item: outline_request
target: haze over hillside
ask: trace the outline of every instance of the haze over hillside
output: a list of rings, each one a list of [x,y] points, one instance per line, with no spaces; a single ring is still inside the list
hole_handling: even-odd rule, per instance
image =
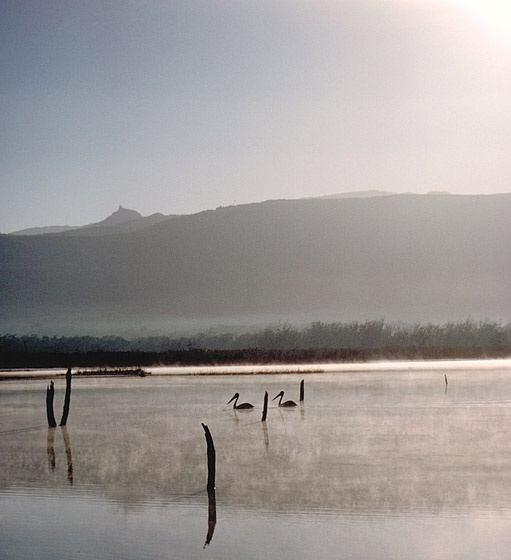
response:
[[[511,320],[511,263],[511,194],[472,196],[430,194],[274,201],[222,208],[185,216],[158,216],[156,222],[130,231],[104,226],[94,228],[94,236],[86,228],[50,235],[0,235],[0,332],[107,333],[147,330],[174,331],[184,328],[205,328],[218,325],[259,325],[276,321],[305,322],[316,320],[350,321],[383,318],[389,321],[421,322],[471,319]]]

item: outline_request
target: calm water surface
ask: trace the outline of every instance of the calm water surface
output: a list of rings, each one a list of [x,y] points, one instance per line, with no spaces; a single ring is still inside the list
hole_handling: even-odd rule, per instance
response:
[[[471,368],[448,371],[448,387],[442,369],[409,369],[380,371],[332,372],[303,375],[150,376],[143,378],[74,378],[68,428],[46,428],[45,380],[0,381],[0,559],[184,559],[188,558],[305,559],[507,559],[511,545],[511,367],[490,368],[476,363]],[[284,389],[286,399],[298,400],[300,379],[305,378],[305,403],[291,410],[280,409],[271,401],[266,424],[260,421],[265,390],[271,398]],[[216,491],[214,499],[206,492],[207,470],[206,443],[201,423],[208,424],[216,447]],[[237,392],[256,407],[252,412],[236,411],[224,404]],[[55,407],[58,422],[62,408],[65,380],[56,380]]]

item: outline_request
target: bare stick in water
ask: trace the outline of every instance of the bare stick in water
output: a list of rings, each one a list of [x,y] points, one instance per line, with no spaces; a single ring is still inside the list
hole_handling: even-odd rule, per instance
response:
[[[302,379],[300,383],[300,402],[304,402],[304,380]]]
[[[207,444],[208,475],[207,488],[208,492],[214,491],[215,487],[215,483],[216,455],[215,449],[212,437],[210,432],[208,426],[202,423],[202,426],[204,430]]]
[[[212,437],[210,432],[208,426],[203,423],[201,423],[204,430],[207,444],[208,474],[207,488],[208,496],[208,530],[204,547],[210,544],[212,539],[216,524],[216,508],[215,485],[215,473],[216,453]]]
[[[70,406],[71,390],[71,367],[67,369],[66,378],[66,390],[64,403],[63,412],[60,423],[60,426],[66,426]]]
[[[445,383],[446,387],[448,385],[448,381],[447,376],[448,375],[444,374]]]
[[[264,422],[266,421],[268,405],[268,393],[269,392],[265,391],[264,400],[262,417],[261,421]]]
[[[53,428],[57,426],[54,414],[53,401],[54,403],[54,384],[51,380],[47,388],[46,401],[46,408],[47,414],[48,426]]]

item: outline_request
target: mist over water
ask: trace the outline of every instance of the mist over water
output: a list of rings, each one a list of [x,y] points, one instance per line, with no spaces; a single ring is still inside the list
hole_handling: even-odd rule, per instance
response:
[[[347,558],[505,558],[511,542],[511,446],[507,433],[511,420],[511,369],[495,363],[473,362],[470,369],[418,368],[316,373],[312,374],[172,376],[121,378],[74,379],[68,430],[46,428],[43,380],[3,381],[0,385],[0,497],[1,507],[0,557],[69,559],[78,549],[89,558],[229,558],[333,558],[342,550]],[[216,523],[210,543],[203,549],[208,529],[208,512],[206,444],[201,422],[210,428],[216,450]],[[265,390],[272,399],[280,391],[298,403],[300,379],[305,379],[305,402],[290,410],[280,408],[271,400],[266,423],[260,421]],[[251,412],[238,411],[225,404],[235,392],[256,407]],[[55,393],[57,416],[63,400],[65,382],[57,379]]]

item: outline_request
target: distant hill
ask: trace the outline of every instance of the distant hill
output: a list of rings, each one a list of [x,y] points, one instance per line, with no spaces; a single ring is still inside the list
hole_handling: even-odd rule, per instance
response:
[[[383,196],[389,196],[397,194],[393,192],[376,190],[366,190],[364,191],[356,191],[340,193],[333,194],[329,195],[325,195],[317,198],[324,199],[349,198],[367,198]]]
[[[123,208],[120,204],[118,210],[112,214],[102,221],[91,225],[98,227],[107,226],[112,226],[132,220],[142,218],[141,214],[135,210]]]
[[[70,231],[78,228],[78,226],[45,226],[28,228],[12,232],[8,235],[42,235],[56,233],[61,233]]]
[[[44,235],[49,234],[74,232],[74,235],[88,235],[93,236],[116,233],[125,233],[131,231],[138,231],[161,221],[168,219],[169,217],[159,213],[146,217],[143,216],[137,211],[125,208],[120,205],[117,211],[116,211],[102,221],[82,226],[52,226],[29,228],[13,232],[9,235]]]
[[[347,198],[368,198],[384,196],[394,196],[398,194],[394,192],[377,190],[366,190],[362,191],[355,191],[345,192],[321,196],[316,198],[324,199]],[[451,193],[444,191],[432,191],[427,193],[427,195],[448,195]],[[412,194],[411,192],[406,194]]]
[[[187,216],[171,216],[137,231],[123,232],[100,227],[94,237],[75,232],[39,236],[0,235],[0,332],[78,332],[175,331],[181,328],[221,325],[260,325],[267,322],[327,320],[345,321],[383,318],[388,321],[406,321],[511,320],[511,219],[511,194],[480,196],[399,195],[358,198],[283,200],[221,208]]]

